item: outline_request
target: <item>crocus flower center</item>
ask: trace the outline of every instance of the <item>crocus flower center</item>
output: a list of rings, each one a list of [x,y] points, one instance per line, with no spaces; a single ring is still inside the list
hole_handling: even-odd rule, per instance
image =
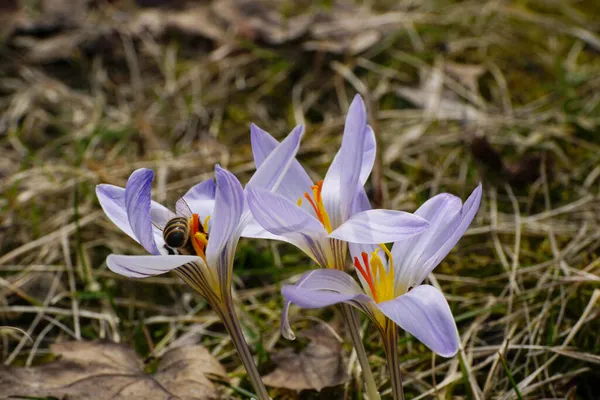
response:
[[[358,257],[354,257],[354,266],[368,284],[372,297],[377,303],[391,300],[395,298],[394,275],[394,267],[391,253],[383,243],[370,254],[363,252],[361,254],[363,265]],[[389,267],[387,272],[383,261],[377,252],[382,248],[389,260]]]
[[[206,263],[205,249],[208,243],[208,225],[210,217],[211,216],[207,216],[201,224],[198,214],[194,214],[189,218],[190,236],[190,240],[193,247],[197,255],[203,259]]]
[[[328,214],[324,206],[321,194],[323,184],[323,180],[319,180],[316,185],[311,186],[312,192],[312,198],[308,192],[304,192],[304,198],[308,200],[314,210],[316,215],[319,220],[324,226],[328,233],[332,233],[332,227],[330,219]],[[298,206],[302,206],[302,196],[298,200]]]

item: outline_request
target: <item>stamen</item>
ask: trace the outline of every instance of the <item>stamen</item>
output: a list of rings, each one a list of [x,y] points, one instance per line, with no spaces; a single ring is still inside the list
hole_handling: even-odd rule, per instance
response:
[[[380,248],[382,248],[386,254],[388,258],[389,265],[388,278],[388,284],[390,285],[389,289],[391,298],[395,298],[395,275],[393,259],[391,252],[388,250],[385,244],[379,244]]]
[[[199,232],[196,232],[191,239],[192,245],[198,256],[202,258],[202,259],[206,261],[205,258],[204,248],[206,240],[204,240],[204,242],[200,239],[203,235]]]
[[[297,203],[298,207],[301,207],[303,202],[302,199],[302,197],[300,197],[299,199],[298,197]]]
[[[367,283],[371,291],[373,299],[378,303],[384,301],[392,300],[395,296],[394,273],[392,254],[383,243],[370,254],[363,252],[361,254],[364,268],[358,257],[354,257],[354,265],[355,267]],[[386,271],[385,263],[378,253],[382,248],[389,260],[389,271]]]
[[[207,217],[201,226],[200,223],[198,214],[193,214],[190,220],[190,241],[197,255],[200,257],[206,262],[205,253],[205,249],[208,243],[208,234],[207,236],[208,223],[210,216]]]
[[[379,248],[372,252],[370,262],[373,273],[375,284],[379,294],[381,294],[382,301],[387,300],[388,298],[388,294],[387,275],[382,261],[378,254]]]
[[[377,293],[373,284],[370,273],[365,272],[365,271],[359,261],[358,257],[354,257],[354,265],[359,272],[363,277],[369,286],[370,289],[374,300],[377,302]],[[369,271],[368,264],[368,262],[365,266],[367,271]],[[362,253],[365,254],[367,253]]]
[[[362,256],[364,264],[366,267],[367,272],[370,280],[372,281],[373,279],[373,277],[371,273],[370,265],[368,255],[366,252],[362,252]]]
[[[204,246],[207,246],[208,243],[207,236],[205,233],[197,232],[194,236],[195,239]]]
[[[306,192],[305,191],[304,196],[310,203],[313,208],[319,219],[320,220],[322,220],[318,208],[308,193],[309,192]]]
[[[323,182],[322,180],[315,185],[311,186],[311,188],[313,193],[314,201],[311,197],[308,192],[305,192],[303,197],[307,199],[310,203],[316,215],[319,220],[330,234],[332,231],[332,227],[330,219],[328,214],[324,206],[321,194],[322,190]],[[302,205],[302,197],[297,200],[298,207]]]

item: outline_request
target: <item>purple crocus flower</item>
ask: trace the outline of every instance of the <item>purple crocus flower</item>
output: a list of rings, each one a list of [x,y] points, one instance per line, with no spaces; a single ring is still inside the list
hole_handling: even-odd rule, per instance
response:
[[[252,218],[245,201],[245,194],[239,181],[233,174],[217,165],[215,169],[215,180],[209,179],[194,186],[178,201],[174,212],[151,199],[151,190],[154,174],[151,170],[143,168],[133,172],[129,178],[125,188],[107,184],[97,185],[96,193],[103,210],[110,220],[132,238],[143,246],[150,255],[141,256],[109,255],[107,265],[113,272],[130,277],[141,278],[165,273],[173,269],[203,295],[215,296],[220,300],[230,292],[233,257],[239,239],[246,227],[252,224]],[[268,190],[273,190],[281,180],[280,176],[287,170],[297,151],[304,127],[298,126],[291,133],[270,155],[252,177],[248,184]],[[172,248],[166,244],[163,232],[168,222],[177,217],[189,219],[189,244],[180,248]]]
[[[104,184],[98,185],[96,189],[97,196],[104,211],[111,221],[132,238],[143,246],[150,255],[108,255],[107,265],[113,272],[133,278],[141,278],[173,271],[183,280],[204,297],[217,313],[228,330],[260,399],[268,400],[269,396],[258,373],[236,317],[231,296],[232,269],[235,250],[245,228],[252,225],[253,219],[245,200],[245,193],[239,181],[234,175],[217,165],[215,169],[215,181],[210,179],[194,186],[177,202],[175,213],[151,199],[151,188],[154,177],[152,170],[142,168],[133,172],[129,178],[125,188]],[[248,183],[254,187],[260,187],[267,191],[275,189],[288,169],[297,151],[304,127],[298,125],[281,144],[276,147],[257,170]]]
[[[350,244],[350,251],[362,285],[345,272],[337,270],[317,270],[306,273],[296,284],[283,287],[282,293],[286,300],[305,308],[319,308],[338,303],[348,303],[364,311],[382,332],[390,320],[409,332],[435,352],[444,357],[450,357],[456,354],[459,346],[458,332],[448,303],[439,290],[422,282],[450,251],[463,235],[473,219],[479,207],[482,190],[479,184],[463,205],[460,199],[447,193],[436,195],[421,206],[415,214],[429,221],[429,229],[409,239],[394,243],[390,251],[384,244]],[[355,204],[358,209],[371,208],[365,196]]]
[[[341,147],[330,166],[324,180],[314,183],[300,164],[294,160],[275,193],[248,184],[248,204],[257,224],[253,224],[244,234],[250,237],[276,239],[291,243],[301,249],[322,268],[343,270],[346,262],[348,242],[367,243],[380,243],[404,240],[422,232],[429,226],[424,218],[407,212],[387,210],[358,210],[354,205],[364,194],[363,187],[372,169],[375,158],[376,143],[373,131],[367,123],[366,109],[361,97],[357,94],[348,110]],[[266,132],[253,125],[251,132],[255,164],[260,167],[278,143]],[[289,302],[283,308],[282,334],[291,340],[294,336],[289,327],[287,315]]]

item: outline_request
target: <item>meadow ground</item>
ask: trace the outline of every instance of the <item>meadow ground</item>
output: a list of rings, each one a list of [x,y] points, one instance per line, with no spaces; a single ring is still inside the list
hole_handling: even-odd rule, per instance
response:
[[[22,6],[3,5],[0,65],[0,361],[12,368],[42,364],[52,358],[50,345],[73,339],[106,339],[128,344],[149,364],[176,346],[201,343],[225,366],[230,380],[217,383],[226,398],[246,398],[251,386],[227,336],[209,306],[173,275],[135,281],[109,272],[104,261],[109,253],[142,254],[142,249],[107,220],[94,197],[96,183],[124,184],[132,170],[145,166],[156,171],[155,200],[171,203],[193,184],[210,177],[217,162],[246,180],[254,170],[248,124],[254,122],[281,140],[297,122],[307,126],[298,158],[316,179],[324,174],[340,143],[345,111],[355,93],[363,94],[378,141],[378,161],[368,185],[375,206],[413,211],[434,193],[449,192],[465,198],[480,180],[484,185],[483,203],[469,231],[428,280],[446,293],[461,334],[462,348],[455,359],[441,359],[411,337],[401,333],[400,350],[407,398],[526,399],[600,399],[600,290],[600,201],[600,6],[596,1],[409,1],[320,2],[273,0],[176,2],[180,8],[147,8],[149,1],[97,1],[73,8],[70,1],[24,1]],[[279,336],[278,327],[282,304],[279,288],[314,266],[295,248],[280,243],[242,240],[235,263],[238,306],[247,339],[265,376],[277,368],[274,355],[287,348],[302,351],[308,339],[289,342]],[[360,371],[347,343],[340,367],[350,372],[350,380],[324,391],[271,388],[276,399],[359,399]],[[365,345],[384,399],[390,397],[384,356],[377,332],[364,322]],[[296,332],[325,324],[346,337],[335,309],[309,311],[294,309],[291,315]]]

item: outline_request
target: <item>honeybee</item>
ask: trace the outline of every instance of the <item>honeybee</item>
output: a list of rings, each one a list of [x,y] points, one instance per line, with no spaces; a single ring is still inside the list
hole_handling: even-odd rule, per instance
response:
[[[176,207],[177,214],[167,210],[153,211],[153,219],[155,226],[162,230],[165,244],[164,247],[170,255],[194,255],[197,253],[192,242],[192,235],[198,233],[202,233],[207,241],[209,232],[205,232],[204,226],[199,219],[198,214],[194,214],[183,198],[180,198]]]

